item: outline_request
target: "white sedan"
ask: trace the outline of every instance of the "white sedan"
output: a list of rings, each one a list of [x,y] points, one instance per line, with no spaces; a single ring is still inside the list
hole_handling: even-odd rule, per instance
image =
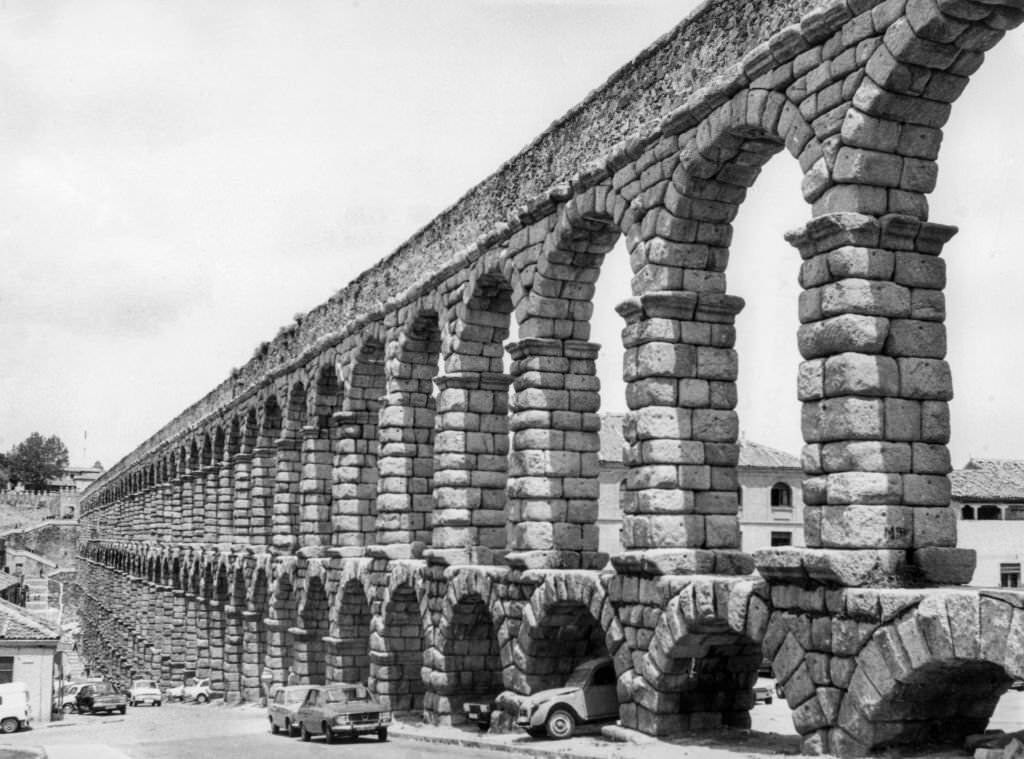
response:
[[[133,681],[128,692],[128,702],[130,706],[137,706],[141,704],[150,704],[157,707],[161,706],[163,698],[160,690],[156,682],[150,679],[139,679]]]

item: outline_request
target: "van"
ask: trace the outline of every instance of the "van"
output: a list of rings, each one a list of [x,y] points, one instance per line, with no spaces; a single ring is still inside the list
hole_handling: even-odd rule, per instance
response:
[[[20,729],[29,727],[31,719],[31,711],[29,693],[26,684],[22,682],[13,682],[0,685],[0,733],[12,733]]]

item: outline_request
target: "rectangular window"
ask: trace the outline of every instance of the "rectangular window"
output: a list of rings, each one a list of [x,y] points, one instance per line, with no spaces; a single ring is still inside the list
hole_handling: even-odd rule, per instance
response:
[[[0,658],[0,684],[13,682],[14,657],[6,656]]]
[[[1005,563],[1000,565],[1000,586],[1014,588],[1020,587],[1021,564],[1017,563]]]
[[[789,546],[792,545],[792,533],[788,531],[771,531],[771,547]]]

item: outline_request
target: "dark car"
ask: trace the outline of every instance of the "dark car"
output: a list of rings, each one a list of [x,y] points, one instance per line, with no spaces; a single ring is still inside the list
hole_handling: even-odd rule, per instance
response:
[[[117,711],[125,715],[127,707],[127,697],[121,690],[111,683],[102,682],[88,684],[81,688],[76,695],[76,706],[79,713],[111,712]]]
[[[312,686],[297,713],[301,738],[308,742],[313,735],[324,734],[326,742],[331,743],[340,737],[355,737],[367,733],[376,733],[379,740],[386,741],[392,716],[390,710],[379,703],[364,685],[356,683],[339,683],[327,686]]]

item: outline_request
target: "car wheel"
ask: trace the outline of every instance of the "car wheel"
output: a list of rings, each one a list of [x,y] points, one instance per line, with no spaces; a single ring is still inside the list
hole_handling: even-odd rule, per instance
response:
[[[379,727],[377,730],[377,736],[379,741],[386,742],[388,739],[388,727]]]
[[[16,732],[19,726],[18,719],[11,717],[0,720],[0,730],[4,733],[12,733]]]
[[[335,736],[329,726],[325,722],[323,725],[323,729],[326,743],[330,744],[335,742]]]
[[[557,739],[565,739],[571,737],[574,731],[575,725],[575,719],[572,714],[566,709],[559,708],[550,712],[545,722],[546,733],[550,738]]]
[[[133,700],[128,702],[128,705],[134,708],[135,707],[137,706],[137,703]]]
[[[74,712],[75,708],[73,704],[67,703],[62,705],[61,709],[64,714],[69,714]]]
[[[209,700],[206,694],[201,693],[196,696],[196,702],[202,704],[206,703]]]
[[[765,705],[769,705],[773,703],[773,698],[769,696],[764,701]]]
[[[124,715],[126,712],[126,706],[120,706],[118,710],[120,714]]]
[[[300,736],[302,741],[307,742],[311,741],[311,735],[304,725],[304,723],[300,723]]]
[[[270,730],[271,734],[276,735],[279,733],[279,728],[273,720],[274,719],[270,718]]]
[[[294,730],[294,726],[289,719],[285,719],[285,731],[289,737],[294,737],[295,733]]]
[[[162,704],[162,702],[158,700],[159,701],[154,702],[154,704],[156,707],[160,707]]]

